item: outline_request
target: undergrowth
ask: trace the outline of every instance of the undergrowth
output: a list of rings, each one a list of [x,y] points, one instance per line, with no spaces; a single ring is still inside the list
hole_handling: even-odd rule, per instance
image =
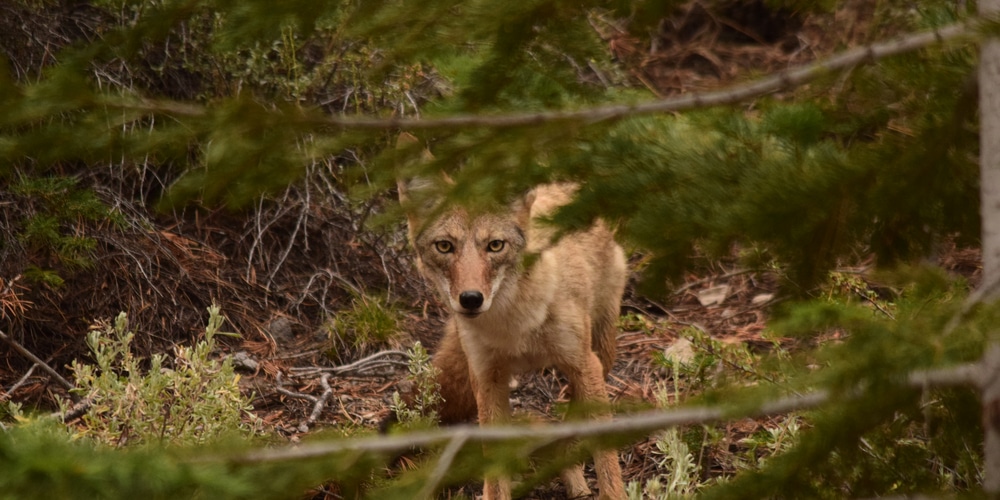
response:
[[[395,414],[397,420],[404,429],[408,429],[433,426],[437,423],[438,419],[436,408],[443,400],[440,394],[440,388],[437,381],[438,371],[431,363],[431,356],[418,341],[408,350],[409,358],[407,381],[413,386],[412,397],[409,401],[403,399],[399,392],[393,392],[390,410]]]
[[[723,498],[780,496],[783,488],[816,498],[859,497],[934,491],[949,495],[976,490],[982,478],[981,433],[975,392],[965,388],[910,390],[897,383],[911,371],[915,361],[934,359],[937,364],[975,359],[983,322],[992,323],[995,312],[986,309],[944,337],[939,328],[954,315],[954,301],[966,287],[964,281],[949,279],[932,270],[907,269],[877,277],[833,272],[817,299],[796,305],[789,313],[779,313],[764,338],[770,342],[753,348],[742,342],[723,342],[698,327],[684,328],[672,347],[657,357],[668,378],[657,392],[657,406],[666,409],[692,404],[756,405],[780,396],[794,397],[822,389],[835,391],[834,402],[817,409],[709,425],[682,426],[658,433],[650,440],[650,459],[656,471],[626,485],[629,499]]]
[[[400,324],[400,313],[386,297],[359,293],[354,293],[350,306],[338,312],[327,326],[332,346],[328,354],[331,359],[340,362],[350,357],[346,354],[357,354],[391,346],[398,336]]]
[[[78,388],[73,391],[90,403],[89,407],[73,430],[75,438],[85,438],[113,447],[142,444],[190,444],[199,443],[236,432],[248,436],[258,433],[261,425],[252,414],[249,398],[241,393],[231,358],[215,359],[216,335],[238,335],[220,330],[224,321],[217,306],[211,306],[203,338],[193,346],[176,346],[172,356],[157,354],[146,360],[132,354],[131,344],[135,334],[129,327],[127,315],[122,312],[112,323],[101,322],[93,326],[87,338],[95,364],[74,361],[72,365],[73,378]]]

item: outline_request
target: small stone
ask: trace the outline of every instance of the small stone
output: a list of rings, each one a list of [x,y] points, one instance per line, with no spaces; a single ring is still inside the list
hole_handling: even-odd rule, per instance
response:
[[[728,295],[730,290],[729,285],[719,285],[699,291],[697,295],[699,302],[702,306],[707,307],[718,305],[724,302]]]
[[[294,340],[294,335],[291,322],[286,318],[282,317],[278,317],[273,319],[268,326],[268,331],[275,341],[281,343],[287,343]]]
[[[664,350],[663,354],[666,360],[670,361],[671,363],[680,365],[687,364],[693,361],[695,356],[695,351],[692,343],[687,338],[678,338],[676,341]]]
[[[259,363],[251,357],[249,353],[245,351],[237,351],[232,357],[235,369],[244,369],[248,371],[255,372],[259,369]]]

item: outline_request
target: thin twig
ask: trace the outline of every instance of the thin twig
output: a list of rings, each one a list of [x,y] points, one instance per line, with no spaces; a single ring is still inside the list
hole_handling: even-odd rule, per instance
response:
[[[296,448],[278,448],[256,451],[232,458],[237,462],[246,463],[283,461],[326,456],[347,451],[378,453],[396,453],[415,447],[428,447],[452,440],[460,432],[466,433],[469,440],[480,442],[498,442],[517,439],[526,440],[551,440],[576,439],[622,433],[647,433],[674,426],[702,424],[717,421],[732,415],[724,409],[717,407],[695,407],[675,410],[643,412],[609,421],[579,421],[528,427],[510,426],[480,427],[467,425],[394,436],[384,436],[301,445]],[[825,390],[800,397],[786,398],[763,405],[749,416],[761,416],[813,408],[827,401],[830,396]]]
[[[311,425],[315,423],[333,392],[329,384],[329,380],[330,374],[323,374],[320,379],[320,383],[324,390],[319,397],[304,393],[297,392],[286,389],[283,385],[283,378],[280,372],[276,375],[276,390],[280,393],[292,398],[309,400],[313,405],[313,409],[307,419],[301,422],[297,428],[298,432],[308,432]]]
[[[1000,291],[1000,280],[995,280],[991,282],[984,282],[967,297],[960,310],[953,315],[943,329],[943,335],[948,336],[970,315],[975,307],[979,304],[986,301],[995,299]]]
[[[348,364],[335,367],[294,367],[290,369],[292,376],[301,377],[314,375],[320,373],[324,373],[343,374],[348,373],[357,374],[369,371],[375,368],[380,368],[386,366],[408,366],[407,361],[400,361],[388,358],[398,357],[408,360],[410,356],[405,351],[395,350],[385,350],[373,354]]]
[[[272,288],[273,282],[275,277],[281,269],[285,261],[291,252],[296,246],[296,241],[301,228],[304,233],[308,233],[307,224],[309,211],[312,207],[309,198],[308,181],[305,186],[306,199],[302,205],[298,218],[291,234],[288,238],[288,243],[279,258],[277,263],[273,266],[270,274],[267,279],[266,285],[268,289]],[[303,241],[308,241],[308,234],[303,235]]]
[[[61,385],[68,390],[71,391],[77,387],[71,383],[46,363],[28,350],[0,329],[0,338],[9,344],[16,350],[49,374]],[[70,392],[72,398],[78,399]]]
[[[7,389],[5,391],[7,397],[12,396],[15,391],[26,382],[33,373],[35,369],[39,367],[39,364],[35,363],[30,368],[22,377]]]
[[[315,423],[325,406],[327,402],[333,393],[332,389],[329,383],[330,374],[323,374],[320,379],[321,386],[324,390],[315,403],[313,409],[308,418],[303,425],[310,426]]]
[[[692,288],[698,285],[718,280],[723,280],[744,274],[751,273],[759,271],[759,269],[751,268],[746,269],[737,269],[721,275],[716,275],[710,276],[687,283],[685,285],[681,286],[674,290],[673,295],[679,295]]]

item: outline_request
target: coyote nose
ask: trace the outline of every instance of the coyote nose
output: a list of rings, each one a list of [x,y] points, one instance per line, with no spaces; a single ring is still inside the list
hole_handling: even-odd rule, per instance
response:
[[[468,310],[476,310],[483,304],[484,300],[483,294],[478,291],[462,291],[459,297],[459,302],[462,307]]]

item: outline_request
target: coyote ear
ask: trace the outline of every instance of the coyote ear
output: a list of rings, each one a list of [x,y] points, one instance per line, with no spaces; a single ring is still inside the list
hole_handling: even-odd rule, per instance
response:
[[[410,194],[411,190],[419,190],[426,187],[428,182],[417,179],[407,181],[401,178],[397,177],[397,187],[399,200],[406,210],[408,229],[408,238],[412,245],[415,240],[416,235],[421,223],[419,216],[419,211],[407,206],[410,202]],[[397,136],[396,149],[400,150],[409,148],[419,144],[419,140],[413,135],[407,132],[402,132]],[[433,160],[433,155],[425,148],[422,155],[422,160],[425,161]]]
[[[419,144],[419,139],[415,136],[407,132],[402,132],[397,136],[396,147],[397,150],[407,149]],[[422,154],[422,160],[427,161],[435,159],[433,155],[427,148],[424,148]]]
[[[423,216],[434,209],[433,203],[427,203],[427,195],[420,192],[425,192],[433,187],[431,182],[422,178],[418,178],[407,181],[401,179],[397,180],[397,187],[399,200],[406,214],[408,230],[408,238],[411,244],[415,244],[416,236],[418,235],[423,223]],[[410,192],[416,193],[417,203],[411,202]]]
[[[511,207],[516,217],[518,222],[521,227],[527,227],[530,222],[531,216],[531,209],[536,197],[536,189],[531,189],[522,196],[515,200]]]

